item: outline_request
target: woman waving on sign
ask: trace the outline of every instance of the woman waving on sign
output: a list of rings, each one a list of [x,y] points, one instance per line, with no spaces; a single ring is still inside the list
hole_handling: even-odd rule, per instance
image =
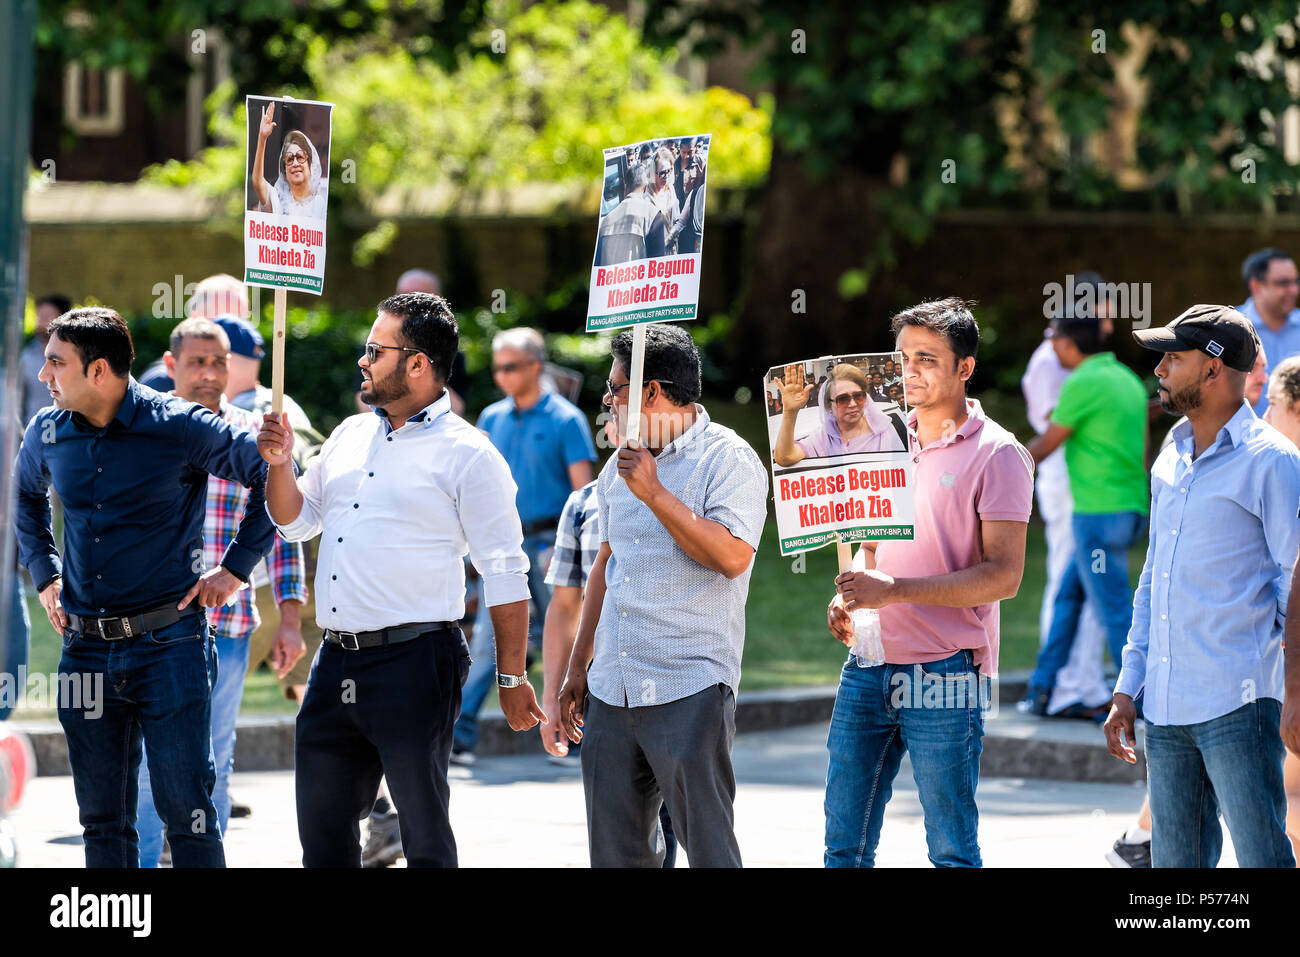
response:
[[[799,411],[806,406],[814,388],[813,384],[805,384],[803,365],[788,366],[782,393],[782,420],[774,452],[776,464],[783,467],[793,466],[807,457],[826,457],[841,454],[880,451],[895,451],[903,449],[902,441],[887,415],[878,409],[869,395],[869,384],[864,374],[855,365],[840,363],[834,367],[821,393],[819,404],[822,411],[822,426],[796,442],[794,434]]]
[[[266,144],[274,128],[275,102],[269,102],[263,109],[257,133],[257,142],[251,177],[253,187],[258,197],[260,211],[283,215],[324,220],[326,215],[326,201],[327,189],[322,177],[319,155],[307,136],[298,130],[292,130],[285,135],[279,157],[279,177],[272,188],[264,176]]]

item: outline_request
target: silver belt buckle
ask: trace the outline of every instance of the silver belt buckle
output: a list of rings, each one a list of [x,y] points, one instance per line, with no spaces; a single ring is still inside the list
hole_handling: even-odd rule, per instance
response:
[[[359,650],[359,643],[356,633],[335,631],[334,634],[339,638],[341,647],[347,650]],[[346,640],[347,636],[351,638],[352,643],[349,645]]]
[[[95,620],[101,640],[108,641],[115,641],[130,635],[130,624],[122,619],[107,619],[99,618]],[[108,633],[105,627],[105,623],[112,621],[123,621],[125,634],[121,636],[114,636]]]

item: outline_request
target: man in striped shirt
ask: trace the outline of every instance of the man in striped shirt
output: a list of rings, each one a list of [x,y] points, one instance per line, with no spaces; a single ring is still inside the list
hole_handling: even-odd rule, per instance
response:
[[[221,833],[225,834],[230,814],[229,778],[233,764],[236,722],[248,663],[249,637],[261,622],[251,583],[235,593],[232,603],[209,610],[209,621],[216,634],[218,674],[211,698],[212,747],[216,778],[212,796]],[[193,318],[181,322],[170,335],[170,350],[164,357],[166,369],[175,381],[174,395],[201,404],[236,428],[256,432],[261,422],[257,415],[227,403],[223,394],[228,380],[229,337],[219,325],[207,319]],[[286,541],[277,535],[267,560],[281,622],[270,659],[279,677],[287,673],[305,652],[300,623],[301,606],[307,599],[302,545]],[[207,485],[203,551],[193,555],[197,573],[218,563],[245,513],[248,490],[236,483],[210,476]],[[147,762],[141,762],[137,821],[141,867],[157,867],[163,848],[164,826],[154,804]]]

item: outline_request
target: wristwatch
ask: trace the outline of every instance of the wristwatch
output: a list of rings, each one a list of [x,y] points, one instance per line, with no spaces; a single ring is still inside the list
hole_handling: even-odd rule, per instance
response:
[[[497,677],[497,683],[500,688],[515,688],[527,683],[527,674],[513,675],[498,672]]]

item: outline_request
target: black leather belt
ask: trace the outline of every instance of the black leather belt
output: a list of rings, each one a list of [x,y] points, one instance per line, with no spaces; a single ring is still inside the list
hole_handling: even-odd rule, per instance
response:
[[[139,636],[144,633],[166,627],[185,617],[202,613],[205,608],[194,603],[179,611],[174,601],[144,611],[136,615],[99,618],[90,618],[68,613],[68,618],[71,629],[82,634],[108,641],[112,641]]]
[[[345,650],[353,651],[369,648],[403,643],[432,632],[448,630],[458,627],[457,622],[433,622],[404,624],[374,631],[358,632],[345,632],[326,629],[324,633],[325,640]]]
[[[553,531],[557,529],[559,519],[558,516],[554,518],[535,521],[522,524],[522,530],[525,537],[534,535],[549,531]]]

